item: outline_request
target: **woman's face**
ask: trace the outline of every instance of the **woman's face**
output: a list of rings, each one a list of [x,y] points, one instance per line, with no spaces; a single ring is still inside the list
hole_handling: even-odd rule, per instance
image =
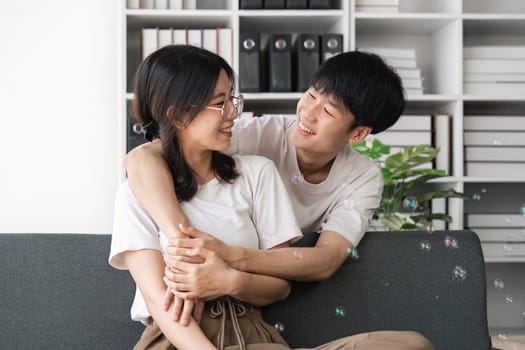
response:
[[[213,95],[207,106],[188,124],[180,128],[179,137],[183,147],[190,147],[197,150],[204,150],[223,151],[230,147],[232,134],[232,128],[234,124],[234,120],[237,116],[231,105],[230,99],[232,92],[231,84],[225,71],[221,70]]]

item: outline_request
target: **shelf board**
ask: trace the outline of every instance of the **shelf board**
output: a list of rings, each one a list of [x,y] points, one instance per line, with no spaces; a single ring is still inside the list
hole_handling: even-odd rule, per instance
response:
[[[504,20],[502,21],[509,20],[525,20],[525,14],[515,14],[507,13],[509,14],[501,13],[503,14],[482,13],[466,13],[461,16],[462,19],[467,20]]]
[[[465,101],[479,101],[484,102],[491,101],[496,102],[501,101],[506,102],[504,101],[515,102],[521,102],[525,101],[525,96],[491,96],[469,95],[462,95],[462,99]]]
[[[128,29],[132,28],[137,30],[146,27],[169,27],[174,26],[197,27],[205,27],[218,26],[231,27],[232,17],[232,11],[226,10],[126,10],[126,14]]]
[[[525,183],[525,178],[521,177],[512,178],[506,177],[468,177],[468,176],[460,179],[460,181],[467,183]]]
[[[497,257],[492,256],[490,257],[484,257],[485,264],[486,263],[525,263],[525,256],[515,256],[503,257],[505,256]]]
[[[460,18],[456,15],[442,14],[420,14],[416,13],[408,14],[362,14],[356,14],[356,30],[358,34],[383,34],[421,35],[431,35],[448,24]]]

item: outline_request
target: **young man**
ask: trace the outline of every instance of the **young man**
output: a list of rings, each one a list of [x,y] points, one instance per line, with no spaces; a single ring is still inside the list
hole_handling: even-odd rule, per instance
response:
[[[367,136],[385,130],[397,121],[406,105],[400,77],[376,55],[362,52],[345,52],[326,61],[315,74],[310,88],[298,102],[296,117],[270,116],[240,119],[235,124],[230,153],[263,155],[273,160],[286,186],[299,224],[303,232],[320,232],[316,247],[261,250],[230,247],[195,228],[186,233],[197,239],[178,239],[173,242],[178,246],[167,249],[170,255],[188,255],[188,248],[201,247],[215,251],[231,266],[243,271],[302,281],[315,281],[329,278],[343,263],[351,249],[357,246],[368,227],[368,221],[380,202],[383,184],[381,172],[370,160],[352,150],[348,144],[361,141]],[[164,159],[160,142],[155,141],[136,148],[125,158],[129,183],[134,193],[163,232],[172,237],[182,237],[179,223],[189,224],[179,206],[168,166]]]

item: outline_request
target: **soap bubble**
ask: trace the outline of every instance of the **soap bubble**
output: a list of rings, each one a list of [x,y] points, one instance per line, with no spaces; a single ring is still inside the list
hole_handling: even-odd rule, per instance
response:
[[[280,333],[283,333],[285,329],[285,327],[283,323],[279,322],[276,322],[274,326],[276,330]]]
[[[467,272],[465,268],[459,265],[458,265],[454,267],[452,275],[453,279],[461,281],[465,280],[467,276]]]
[[[502,144],[502,143],[501,139],[499,139],[497,138],[493,140],[493,144],[497,146],[503,145]]]
[[[513,296],[509,294],[505,296],[505,303],[509,304],[513,303]]]
[[[297,184],[301,183],[305,180],[304,179],[301,173],[297,172],[293,172],[291,175],[291,179],[292,183]]]
[[[391,286],[390,285],[390,282],[386,281],[388,282],[384,282],[384,286],[387,287]]]
[[[416,198],[412,196],[406,196],[402,203],[403,208],[412,210],[418,207],[418,202]]]
[[[507,243],[504,243],[503,247],[503,251],[507,253],[510,253],[512,250],[512,245],[510,243],[506,242]]]
[[[352,210],[355,206],[355,202],[353,198],[347,198],[349,199],[345,199],[343,203],[344,203],[344,205],[345,209],[350,210]]]
[[[342,318],[343,317],[346,315],[346,310],[341,306],[337,306],[335,309],[335,316],[338,317]]]
[[[504,288],[504,281],[498,278],[496,278],[493,283],[495,288],[500,290]]]
[[[472,199],[475,201],[480,201],[481,199],[481,195],[479,193],[475,193],[472,195]]]
[[[482,188],[481,191],[481,192],[485,194],[486,192],[487,194],[487,189],[486,188]]]
[[[430,223],[427,227],[427,232],[431,234],[435,232],[434,226],[431,224]]]
[[[456,239],[450,236],[446,236],[445,241],[445,246],[449,248],[456,249],[459,247],[458,243]]]
[[[430,251],[431,249],[431,243],[428,241],[421,241],[420,244],[420,249],[424,251]]]
[[[506,341],[508,338],[506,334],[502,333],[498,334],[498,339],[502,341]]]
[[[525,216],[525,203],[523,204],[522,205],[520,209],[521,214],[524,216]]]
[[[294,251],[294,253],[293,253],[295,258],[300,259],[303,257],[302,253],[298,251]]]
[[[506,217],[504,220],[505,224],[511,224],[512,222],[512,218],[510,217]]]
[[[357,249],[354,247],[350,248],[347,248],[346,253],[347,251],[347,256],[348,256],[353,260],[357,260],[359,259],[359,255]]]

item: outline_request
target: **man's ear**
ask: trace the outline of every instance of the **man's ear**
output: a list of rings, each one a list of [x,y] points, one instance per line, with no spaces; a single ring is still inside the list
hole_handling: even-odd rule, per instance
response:
[[[372,129],[371,127],[365,126],[357,126],[350,132],[348,141],[353,144],[359,142],[363,140],[371,133]]]

